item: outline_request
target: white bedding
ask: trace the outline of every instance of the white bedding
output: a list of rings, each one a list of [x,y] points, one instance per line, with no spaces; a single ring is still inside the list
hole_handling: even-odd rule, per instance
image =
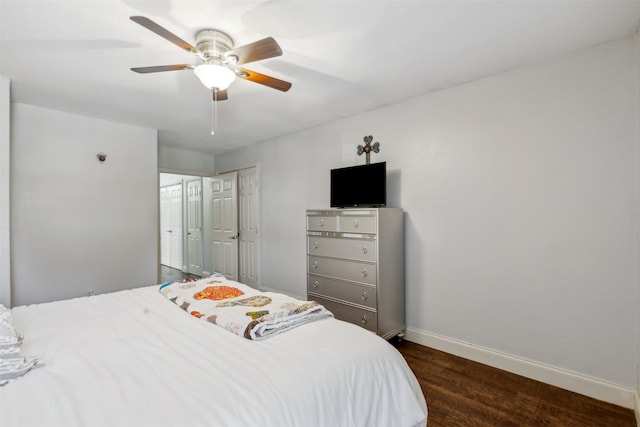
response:
[[[0,423],[1,427],[96,426],[254,426],[258,427],[365,426],[421,426],[426,424],[427,407],[417,380],[400,354],[384,340],[359,327],[331,318],[310,323],[263,341],[251,341],[235,335],[217,326],[192,317],[158,293],[158,286],[109,294],[13,308],[14,325],[25,334],[21,352],[41,358],[44,366],[0,388]]]

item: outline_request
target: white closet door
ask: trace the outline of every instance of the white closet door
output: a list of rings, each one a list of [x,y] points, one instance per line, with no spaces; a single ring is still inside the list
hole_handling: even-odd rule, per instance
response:
[[[171,253],[170,258],[170,267],[182,270],[183,254],[183,227],[182,223],[183,217],[182,184],[178,184],[170,187],[170,218],[169,218],[171,233],[171,242],[170,249]]]
[[[202,241],[202,179],[192,180],[187,182],[187,227],[188,249],[188,272],[195,275],[202,276],[202,262],[203,258],[202,254],[203,250]]]
[[[211,179],[211,186],[209,190],[211,195],[211,224],[212,266],[213,272],[219,273],[232,280],[238,280],[238,236],[237,205],[237,172],[233,172],[216,176]]]
[[[160,228],[161,250],[161,264],[169,266],[171,262],[171,230],[170,217],[171,195],[169,187],[164,187],[160,189]]]
[[[259,269],[258,221],[258,195],[257,172],[255,167],[247,169],[240,170],[238,176],[239,192],[239,281],[255,288],[259,287],[258,273]]]

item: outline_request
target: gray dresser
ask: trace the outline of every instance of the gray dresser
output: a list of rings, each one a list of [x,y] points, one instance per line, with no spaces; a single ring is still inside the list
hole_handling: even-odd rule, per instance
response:
[[[308,299],[317,301],[333,312],[336,318],[359,325],[387,339],[403,334],[405,327],[404,250],[403,211],[398,208],[350,208],[338,209],[307,210],[307,281]]]

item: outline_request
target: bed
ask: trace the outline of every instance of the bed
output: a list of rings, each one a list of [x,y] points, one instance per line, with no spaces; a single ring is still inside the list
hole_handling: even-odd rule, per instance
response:
[[[160,292],[160,285],[11,309],[14,326],[25,335],[19,350],[23,356],[37,356],[43,364],[0,388],[0,423],[3,427],[58,426],[261,426],[386,426],[426,426],[427,406],[417,380],[398,351],[381,338],[359,327],[330,317],[308,323],[262,340],[247,339],[190,314]]]

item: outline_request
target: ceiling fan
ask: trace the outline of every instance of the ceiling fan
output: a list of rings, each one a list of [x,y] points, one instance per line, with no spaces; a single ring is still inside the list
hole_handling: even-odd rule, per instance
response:
[[[285,92],[291,88],[292,83],[240,67],[239,65],[275,57],[282,55],[282,50],[275,40],[270,37],[245,45],[234,48],[233,40],[225,33],[211,29],[205,29],[196,33],[196,47],[191,45],[155,22],[143,16],[130,16],[131,20],[162,37],[181,48],[198,56],[203,61],[200,65],[186,64],[180,64],[131,68],[132,71],[139,73],[151,73],[192,69],[204,86],[211,90],[214,102],[228,99],[227,88],[237,77],[260,84]]]

